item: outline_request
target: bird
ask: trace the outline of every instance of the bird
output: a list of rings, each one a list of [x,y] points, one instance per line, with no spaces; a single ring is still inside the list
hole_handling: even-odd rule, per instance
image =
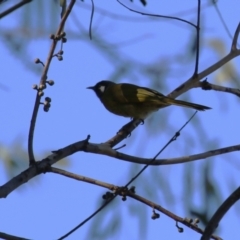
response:
[[[202,111],[207,110],[212,108],[206,106],[175,99],[168,97],[157,91],[146,87],[143,87],[128,83],[115,83],[111,81],[104,80],[99,82],[94,86],[87,87],[87,89],[93,90],[104,106],[107,110],[114,114],[125,117],[129,117],[133,119],[139,119],[143,120],[147,117],[152,113],[158,110],[162,107],[170,105],[174,105],[191,108],[197,110]]]

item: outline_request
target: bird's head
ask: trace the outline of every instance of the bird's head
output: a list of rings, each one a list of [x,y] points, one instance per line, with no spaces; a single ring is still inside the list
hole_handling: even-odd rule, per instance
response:
[[[101,99],[106,89],[110,86],[115,84],[114,82],[103,80],[105,81],[102,81],[98,82],[95,86],[87,87],[87,89],[92,89],[100,99]]]

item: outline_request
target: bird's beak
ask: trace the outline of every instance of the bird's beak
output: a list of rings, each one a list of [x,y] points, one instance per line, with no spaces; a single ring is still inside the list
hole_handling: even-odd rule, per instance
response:
[[[94,90],[94,86],[89,86],[91,87],[87,87],[87,89],[91,89]]]

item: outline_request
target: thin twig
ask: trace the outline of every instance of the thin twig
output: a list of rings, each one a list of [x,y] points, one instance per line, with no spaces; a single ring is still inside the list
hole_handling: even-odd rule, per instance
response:
[[[112,151],[113,152],[109,151],[108,152],[107,154],[98,152],[98,154],[103,154],[109,156],[125,161],[133,163],[142,164],[148,164],[152,166],[156,166],[171,165],[178,164],[187,163],[199,160],[202,160],[207,158],[224,154],[237,151],[240,151],[240,145],[234,145],[228,147],[211,150],[201,153],[177,158],[163,159],[157,159],[153,162],[152,163],[150,158],[142,158],[133,156],[118,152]],[[88,147],[92,147],[90,143]]]
[[[193,222],[186,221],[186,219],[178,216],[159,205],[141,196],[134,193],[130,190],[127,189],[124,193],[128,196],[136,200],[145,204],[154,209],[159,211],[167,216],[172,219],[183,224],[188,227],[189,227],[195,231],[202,234],[203,230],[198,227],[197,225],[192,223]],[[80,175],[74,174],[70,172],[58,168],[52,167],[49,170],[49,172],[62,175],[69,178],[74,179],[78,181],[90,183],[101,187],[106,188],[114,192],[118,193],[117,189],[122,189],[122,188],[111,184],[94,179]],[[58,239],[60,240],[64,239],[80,227],[85,223],[87,219],[84,220],[84,221],[68,233]],[[100,211],[103,207],[102,205],[98,210],[93,213],[95,214]],[[212,238],[215,239],[219,239],[218,237],[213,235]],[[122,194],[119,191],[120,195]],[[116,195],[113,198],[114,198],[118,195]]]
[[[104,16],[105,17],[111,18],[115,20],[123,21],[127,21],[127,22],[131,21],[138,22],[146,22],[146,19],[144,19],[140,17],[135,17],[124,15],[114,13],[106,10],[102,8],[96,7],[95,8],[95,13],[97,13]],[[88,5],[86,2],[83,4],[82,5],[82,1],[78,1],[76,4],[80,5],[81,3],[81,9],[88,9],[86,10],[92,9],[92,5]],[[147,19],[150,20],[155,18]]]
[[[120,129],[116,135],[104,143],[112,147],[113,147],[119,143],[124,139],[128,137],[131,132],[140,124],[141,124],[142,121],[138,119],[134,119],[132,120],[126,124]]]
[[[106,188],[112,191],[117,189],[118,187],[111,184],[110,184],[97,180],[87,177],[71,173],[67,171],[60,169],[52,167],[48,169],[48,172],[50,172],[58,174],[80,181],[86,182],[99,186]],[[59,240],[63,240],[87,222],[92,218],[99,212],[104,208],[113,200],[117,197],[117,195],[113,195],[112,197],[108,199],[93,213],[87,218],[67,233],[57,239]]]
[[[160,151],[153,157],[151,161],[144,166],[132,179],[124,186],[127,187],[136,179],[151,165],[151,163],[155,162],[157,157],[174,141],[176,140],[179,135],[180,137],[180,133],[183,129],[192,119],[196,114],[198,112],[196,111],[186,123],[178,130],[170,140],[166,143],[164,147],[162,147]]]
[[[238,97],[240,97],[240,90],[238,89],[222,86],[214,84],[209,83],[207,80],[203,80],[205,81],[199,82],[199,87],[200,87],[204,90],[213,90],[223,92],[230,93],[236,95]]]
[[[88,143],[89,137],[88,135],[85,140],[79,141],[55,152],[47,157],[43,159],[19,174],[0,187],[0,198],[4,198],[6,197],[12,192],[16,189],[36,176],[42,173],[46,172],[46,171],[49,167],[50,166],[70,155],[76,152],[85,150]]]
[[[102,8],[96,7],[95,8],[95,13],[97,13],[101,15],[104,15],[104,17],[113,18],[114,20],[125,21],[130,22],[128,21],[141,22],[146,22],[146,18],[136,17],[135,17],[124,15],[117,14],[106,10]],[[181,11],[174,12],[174,13],[170,15],[181,16],[179,15],[185,16],[191,14],[195,14],[196,7]],[[81,9],[86,9],[88,10],[92,8],[92,5],[88,5],[86,1],[83,5],[83,1],[79,1],[75,3],[79,6],[81,6]],[[202,3],[201,8],[202,9],[211,6],[210,3],[206,2],[208,3]],[[149,21],[156,19],[156,18],[149,16]]]
[[[191,223],[190,221],[186,221],[186,219],[178,216],[167,210],[161,206],[151,201],[136,194],[131,192],[132,191],[129,191],[125,194],[128,196],[145,204],[151,207],[152,208],[157,210],[174,220],[181,223],[197,232],[201,234],[203,233],[203,230],[196,225]],[[211,238],[216,240],[220,240],[220,238],[218,236],[214,235],[212,235]]]
[[[226,26],[226,22],[225,22],[221,13],[217,5],[217,1],[215,0],[213,1],[212,2],[214,7],[217,13],[218,17],[219,17],[222,24],[224,28],[227,33],[227,34],[232,41],[232,39],[233,37],[227,25]]]
[[[240,31],[240,23],[239,23],[234,35],[231,48],[231,52],[235,52],[236,54],[236,56],[238,56],[240,51],[238,48],[237,50],[237,44]]]
[[[228,54],[217,62],[198,74],[197,76],[193,78],[193,77],[190,78],[182,84],[169,94],[168,93],[168,97],[170,97],[175,98],[192,88],[198,87],[198,82],[203,79],[207,77],[207,76],[223,66],[224,65],[231,60],[240,55],[240,49],[237,49],[237,40],[239,36],[240,28],[240,23],[239,23],[234,35],[231,48],[230,53]]]
[[[4,17],[14,11],[18,9],[24,5],[31,2],[33,0],[24,0],[18,3],[12,7],[11,7],[5,11],[1,13],[0,14],[0,19]]]
[[[199,57],[200,41],[200,22],[201,6],[201,2],[202,1],[198,0],[198,6],[197,17],[197,21],[196,34],[197,32],[196,41],[196,54],[195,67],[193,75],[193,79],[196,75],[197,77],[198,72],[199,62]]]
[[[123,145],[114,149],[116,151],[117,151],[125,147],[126,145],[127,144],[123,144]]]
[[[102,181],[96,180],[95,179],[84,176],[83,176],[69,172],[65,170],[53,167],[52,167],[47,171],[50,172],[55,173],[66,177],[80,181],[85,182],[106,188],[112,191],[116,190],[118,187],[114,185],[110,184],[107,183]]]
[[[110,199],[105,201],[102,206],[101,206],[92,214],[78,225],[70,231],[64,235],[59,238],[58,239],[58,240],[62,240],[64,239],[74,232],[88,221],[92,218],[99,212],[109,204],[116,196],[112,197],[114,198],[110,198]]]
[[[94,13],[94,8],[95,8],[94,4],[94,0],[91,0],[92,5],[91,14],[89,28],[89,36],[92,41],[92,25]]]
[[[31,165],[35,163],[35,159],[33,149],[33,142],[35,126],[39,108],[40,104],[41,96],[40,97],[37,91],[34,107],[30,124],[30,126],[28,138],[28,146],[29,164]],[[47,75],[52,58],[53,55],[58,41],[55,39],[53,39],[47,59],[43,71],[40,81],[39,85],[43,85],[46,84]],[[61,20],[59,27],[56,33],[56,36],[60,35],[64,27],[66,21],[74,5],[76,0],[71,0],[71,1],[64,15]]]
[[[169,19],[177,20],[188,24],[194,27],[195,29],[196,27],[196,25],[186,20],[176,17],[169,16],[165,15],[153,14],[141,12],[136,10],[132,9],[121,2],[119,1],[121,0],[117,0],[118,3],[130,11],[143,15],[147,16],[156,17],[164,18]]]

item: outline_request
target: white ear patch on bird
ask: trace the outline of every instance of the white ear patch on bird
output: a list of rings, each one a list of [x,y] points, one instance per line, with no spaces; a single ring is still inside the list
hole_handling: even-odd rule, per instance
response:
[[[104,87],[103,85],[99,87],[100,92],[102,92],[102,94],[105,90],[105,85]]]

